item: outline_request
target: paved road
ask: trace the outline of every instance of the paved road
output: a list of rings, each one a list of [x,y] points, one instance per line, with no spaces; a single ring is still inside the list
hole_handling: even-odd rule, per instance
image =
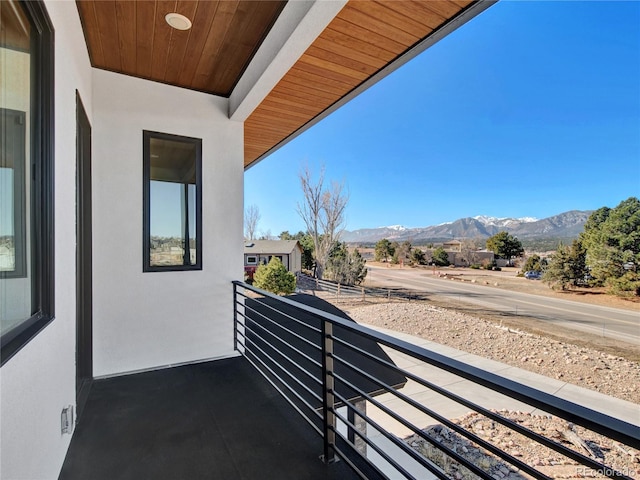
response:
[[[408,288],[444,296],[458,298],[462,301],[498,311],[530,317],[598,335],[625,341],[640,346],[640,313],[632,311],[617,309],[529,294],[515,292],[474,284],[457,282],[427,275],[424,271],[408,270],[393,270],[377,267],[370,267],[370,278],[378,284]]]

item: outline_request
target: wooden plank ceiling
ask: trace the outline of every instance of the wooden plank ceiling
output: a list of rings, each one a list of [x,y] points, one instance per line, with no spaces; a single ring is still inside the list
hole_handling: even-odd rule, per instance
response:
[[[91,60],[94,67],[228,97],[253,56],[285,5],[286,0],[137,0],[76,0]],[[245,141],[244,164],[246,169],[340,100],[472,5],[474,0],[350,0],[245,122]],[[169,12],[179,12],[193,21],[193,28],[187,31],[174,30],[167,25],[164,18]]]
[[[13,0],[0,0],[0,19],[3,19],[0,23],[0,47],[11,49],[23,52],[30,52],[30,24],[23,11]]]
[[[94,67],[222,96],[228,97],[285,4],[286,0],[188,0],[184,1],[142,0],[76,0],[92,64]],[[165,21],[165,16],[174,11],[190,19],[193,25],[190,30],[182,31],[171,28]]]
[[[335,103],[412,47],[427,37],[472,4],[473,0],[382,0],[372,1],[350,0],[322,33],[245,122],[245,170],[266,153]]]

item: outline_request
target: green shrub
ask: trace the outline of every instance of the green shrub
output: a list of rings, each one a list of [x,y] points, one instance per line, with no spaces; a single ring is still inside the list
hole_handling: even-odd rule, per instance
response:
[[[609,292],[618,296],[625,297],[640,296],[640,275],[635,272],[628,272],[618,278],[609,278],[606,282],[606,284],[609,288]]]
[[[432,262],[437,266],[447,266],[450,264],[448,259],[448,255],[446,251],[441,247],[437,247],[432,253]]]
[[[289,272],[280,260],[275,257],[266,265],[260,265],[254,275],[254,286],[261,289],[280,295],[286,295],[294,292],[296,285],[296,279],[293,273]]]

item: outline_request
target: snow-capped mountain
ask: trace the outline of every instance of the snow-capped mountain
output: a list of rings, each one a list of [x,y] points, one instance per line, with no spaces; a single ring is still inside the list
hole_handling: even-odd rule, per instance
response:
[[[400,231],[404,231],[408,228],[401,225],[393,225],[391,226],[381,227],[377,227],[380,228],[393,230]]]
[[[583,229],[584,224],[592,212],[588,211],[570,211],[540,220],[532,217],[512,218],[501,218],[485,216],[469,217],[438,225],[425,227],[407,228],[399,225],[343,232],[342,237],[343,241],[354,243],[372,243],[384,238],[394,241],[403,241],[408,240],[414,243],[420,241],[439,241],[466,238],[487,238],[499,232],[504,230],[521,239],[528,238],[543,238],[548,237],[575,238]]]
[[[534,217],[510,218],[509,217],[503,218],[493,217],[481,215],[472,217],[485,225],[500,227],[509,227],[514,225],[518,225],[524,223],[529,223],[538,221],[538,219]]]

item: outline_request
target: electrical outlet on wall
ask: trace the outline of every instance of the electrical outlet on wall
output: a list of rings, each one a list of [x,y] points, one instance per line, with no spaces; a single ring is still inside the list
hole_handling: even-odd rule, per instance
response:
[[[68,405],[62,409],[61,418],[61,434],[72,434],[74,426],[75,421],[74,416],[74,409],[73,405]]]

